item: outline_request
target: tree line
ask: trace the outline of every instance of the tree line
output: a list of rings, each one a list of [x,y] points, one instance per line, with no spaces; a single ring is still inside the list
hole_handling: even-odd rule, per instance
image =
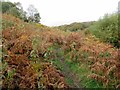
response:
[[[2,10],[3,15],[4,13],[13,15],[14,16],[23,20],[27,22],[32,22],[39,23],[41,18],[40,15],[40,14],[36,8],[35,9],[34,5],[29,5],[28,9],[26,10],[28,11],[24,11],[21,3],[20,2],[14,3],[10,2],[0,1],[0,3]]]

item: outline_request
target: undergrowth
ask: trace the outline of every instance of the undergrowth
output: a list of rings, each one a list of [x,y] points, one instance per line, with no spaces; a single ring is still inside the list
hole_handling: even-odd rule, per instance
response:
[[[13,88],[46,88],[50,89],[57,88],[68,88],[72,87],[81,88],[119,88],[120,86],[120,63],[118,57],[118,55],[119,49],[115,48],[110,44],[106,43],[104,43],[98,39],[89,32],[82,31],[78,32],[67,32],[56,29],[53,29],[43,25],[39,24],[40,25],[33,23],[32,24],[26,23],[12,16],[3,14],[3,21],[7,21],[3,23],[3,27],[4,27],[2,31],[3,36],[2,39],[3,42],[2,47],[2,55],[3,53],[2,59],[3,65],[6,69],[2,71],[3,77],[5,78],[2,78],[3,82],[2,87],[7,88],[10,86]],[[12,23],[14,24],[7,24],[9,19],[14,22]],[[9,81],[9,83],[6,82]]]

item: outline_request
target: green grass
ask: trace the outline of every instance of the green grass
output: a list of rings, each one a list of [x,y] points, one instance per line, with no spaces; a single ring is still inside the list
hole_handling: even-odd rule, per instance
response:
[[[61,71],[62,73],[66,73],[66,68],[64,67],[67,67],[63,65],[60,60],[51,60],[53,61],[49,61],[53,63],[53,65],[55,65],[57,69]],[[65,79],[69,86],[71,86],[75,83],[74,82],[72,79],[73,78],[65,77]]]
[[[88,75],[92,73],[91,72],[86,64],[84,64],[84,63],[79,65],[78,63],[67,63],[70,65],[71,71],[75,72],[78,76],[79,75],[80,80],[81,80],[80,84],[84,87],[89,88],[100,88],[103,86],[99,84],[97,84],[99,83],[95,81],[95,80],[87,78]]]
[[[76,73],[77,76],[79,77],[80,81],[79,85],[83,86],[81,87],[90,88],[102,88],[102,84],[101,84],[94,80],[86,77],[88,76],[88,75],[92,73],[89,68],[87,64],[81,63],[83,64],[77,63],[76,63],[69,61],[65,61],[65,63],[69,68],[71,71],[71,72]],[[60,61],[61,60],[53,60],[52,63],[60,70],[62,71],[60,72],[64,72],[66,68],[65,67]],[[73,78],[65,78],[66,82],[70,85],[72,85],[74,83]]]
[[[101,88],[102,86],[103,85],[94,80],[90,78],[87,78],[88,75],[92,74],[91,69],[90,71],[88,63],[85,62],[88,61],[88,58],[90,54],[87,52],[80,52],[79,58],[77,58],[78,63],[74,61],[75,57],[73,58],[71,58],[71,54],[75,54],[78,52],[73,53],[69,52],[65,55],[64,50],[59,50],[59,52],[55,53],[57,49],[58,47],[59,46],[55,47],[57,46],[53,46],[47,49],[50,51],[54,51],[52,54],[49,55],[51,56],[53,54],[57,55],[56,56],[56,58],[54,58],[54,57],[50,59],[49,58],[49,56],[47,56],[48,58],[45,59],[49,59],[49,60],[46,61],[48,61],[52,63],[52,64],[56,66],[56,68],[62,72],[64,74],[68,76],[65,76],[65,79],[69,86],[71,86],[75,84],[73,83],[77,83],[77,85],[81,87],[81,86],[87,88]],[[74,72],[75,76],[71,77],[67,74],[73,74]],[[82,59],[84,60],[80,61],[79,62],[80,55],[82,55]],[[76,82],[75,79],[72,77],[77,77],[78,79]],[[65,58],[63,60],[65,61],[61,61],[61,57]],[[105,53],[105,57],[107,54],[109,53]]]

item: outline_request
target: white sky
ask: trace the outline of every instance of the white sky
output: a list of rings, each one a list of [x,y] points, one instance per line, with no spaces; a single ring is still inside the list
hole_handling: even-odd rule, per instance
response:
[[[75,22],[80,22],[97,20],[106,13],[111,13],[117,11],[118,3],[118,1],[120,1],[120,0],[13,0],[9,0],[7,1],[16,2],[20,2],[22,5],[25,11],[27,9],[30,4],[34,5],[37,10],[39,11],[41,18],[41,23],[45,25],[50,26],[60,25],[67,24]]]

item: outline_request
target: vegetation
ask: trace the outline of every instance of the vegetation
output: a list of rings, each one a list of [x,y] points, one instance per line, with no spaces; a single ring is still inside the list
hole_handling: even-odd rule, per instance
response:
[[[108,15],[98,21],[94,22],[82,23],[76,23],[69,25],[62,26],[51,28],[38,23],[35,21],[29,22],[25,22],[20,18],[15,16],[11,14],[3,13],[2,16],[2,34],[1,32],[2,40],[2,46],[0,46],[1,52],[1,60],[2,64],[0,69],[1,77],[0,75],[1,80],[0,85],[4,88],[8,89],[11,88],[15,89],[26,88],[44,88],[48,89],[63,88],[120,88],[120,60],[118,57],[118,53],[120,52],[119,45],[119,38],[116,31],[117,29],[116,14]],[[34,9],[29,16],[34,15]],[[81,25],[81,27],[78,26]]]
[[[0,6],[2,6],[2,13],[5,13],[10,14],[25,21],[30,22],[34,22],[39,23],[41,18],[40,19],[40,15],[36,8],[32,5],[31,4],[28,8],[28,12],[24,11],[22,6],[21,3],[17,2],[18,3],[7,2],[3,2],[5,1],[1,2],[0,0]]]
[[[108,42],[114,45],[114,46],[119,48],[120,46],[119,40],[120,40],[119,36],[118,33],[119,35],[118,26],[118,14],[117,13],[111,14],[109,14],[111,15],[107,14],[102,18],[94,24],[90,26],[89,31],[90,29],[90,32],[98,38],[100,38],[100,40],[107,42]]]
[[[40,21],[40,17],[39,13],[36,8],[32,5],[31,4],[28,8],[28,19],[30,22],[34,22],[39,23]]]
[[[20,3],[16,3],[6,2],[1,2],[2,9],[2,13],[5,13],[10,14],[16,17],[24,20],[25,19],[26,19],[25,11],[23,11],[23,9]]]
[[[90,22],[86,22],[78,23],[76,22],[69,25],[63,25],[56,27],[54,27],[60,29],[64,31],[70,31],[74,32],[84,30],[86,29],[96,21],[92,21]]]

